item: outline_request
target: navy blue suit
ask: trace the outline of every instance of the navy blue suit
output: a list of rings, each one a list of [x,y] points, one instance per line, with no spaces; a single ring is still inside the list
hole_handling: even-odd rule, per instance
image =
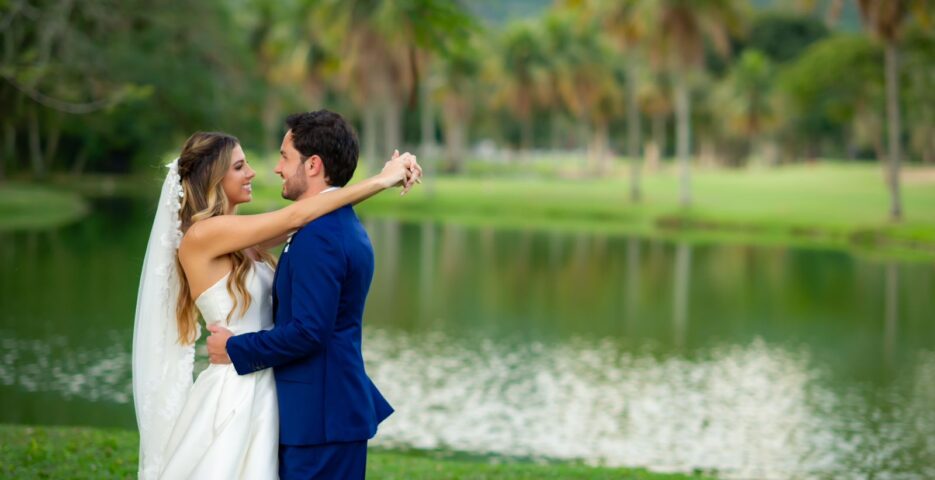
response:
[[[366,461],[366,441],[375,435],[378,424],[394,411],[366,374],[361,349],[362,315],[374,268],[373,250],[366,232],[350,206],[345,206],[308,224],[296,233],[281,255],[273,284],[274,329],[230,337],[226,349],[236,370],[241,375],[267,368],[274,368],[280,413],[280,478],[310,478],[311,472],[318,478],[351,478],[363,475],[363,466]],[[341,465],[350,465],[351,470],[342,469]]]

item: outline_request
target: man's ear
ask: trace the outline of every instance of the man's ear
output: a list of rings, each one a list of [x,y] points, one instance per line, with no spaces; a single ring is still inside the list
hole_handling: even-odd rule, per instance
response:
[[[308,177],[313,177],[319,174],[323,167],[323,163],[321,159],[318,155],[313,155],[308,157],[304,164],[305,172]]]

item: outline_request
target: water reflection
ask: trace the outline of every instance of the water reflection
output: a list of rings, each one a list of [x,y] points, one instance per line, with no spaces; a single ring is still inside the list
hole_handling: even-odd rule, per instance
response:
[[[364,351],[369,371],[398,410],[381,429],[377,444],[448,449],[526,457],[565,458],[615,465],[640,465],[663,470],[709,469],[734,478],[935,477],[935,334],[930,317],[935,308],[935,272],[931,265],[874,263],[831,252],[728,246],[705,246],[612,236],[467,228],[451,225],[366,221],[376,252],[376,272],[367,310]],[[129,383],[129,347],[137,277],[151,212],[133,205],[100,209],[81,224],[54,232],[3,232],[0,253],[0,421],[134,426]]]
[[[675,263],[675,283],[673,299],[674,321],[673,334],[674,332],[674,343],[677,348],[682,348],[685,344],[688,326],[689,296],[691,269],[691,246],[684,242],[678,244]]]
[[[884,357],[888,367],[892,367],[894,363],[893,358],[897,332],[897,327],[899,311],[898,299],[899,287],[898,269],[897,265],[893,263],[886,264],[885,301],[885,326],[883,338],[883,345]]]
[[[509,341],[455,338],[440,334],[418,335],[371,329],[367,338],[368,370],[398,409],[382,428],[376,444],[492,453],[515,456],[578,459],[609,465],[640,465],[666,470],[712,469],[739,478],[784,478],[806,474],[841,472],[841,451],[823,413],[831,408],[814,402],[835,398],[812,376],[807,354],[770,347],[758,340],[744,346],[726,345],[709,350],[703,358],[689,359],[629,353],[612,342],[572,338],[558,344],[534,342],[520,346]]]

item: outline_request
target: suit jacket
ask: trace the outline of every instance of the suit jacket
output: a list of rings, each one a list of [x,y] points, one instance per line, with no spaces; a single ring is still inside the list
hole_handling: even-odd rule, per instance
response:
[[[288,445],[310,445],[367,440],[375,435],[378,424],[394,411],[366,374],[361,349],[362,315],[374,268],[373,250],[368,236],[352,208],[345,206],[308,224],[293,235],[280,258],[273,286],[274,329],[232,336],[227,343],[227,351],[237,372],[242,375],[270,367],[274,368],[280,413],[280,443]]]

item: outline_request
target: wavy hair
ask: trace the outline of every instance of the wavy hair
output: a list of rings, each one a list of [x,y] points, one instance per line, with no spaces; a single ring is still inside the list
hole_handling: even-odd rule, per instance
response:
[[[239,143],[237,138],[228,134],[216,132],[196,132],[185,142],[178,160],[178,169],[184,195],[179,213],[181,230],[184,234],[193,224],[205,219],[225,214],[229,210],[230,203],[223,189],[222,182],[231,165],[232,151]],[[180,285],[176,308],[176,313],[179,336],[178,341],[182,344],[195,343],[198,317],[188,280],[176,254],[176,264]],[[227,279],[227,289],[234,303],[227,317],[228,323],[239,305],[241,316],[249,308],[252,298],[245,284],[247,275],[253,266],[250,258],[241,250],[227,254],[232,264],[232,270]],[[257,255],[262,261],[275,265],[275,259],[266,252],[258,250]]]

